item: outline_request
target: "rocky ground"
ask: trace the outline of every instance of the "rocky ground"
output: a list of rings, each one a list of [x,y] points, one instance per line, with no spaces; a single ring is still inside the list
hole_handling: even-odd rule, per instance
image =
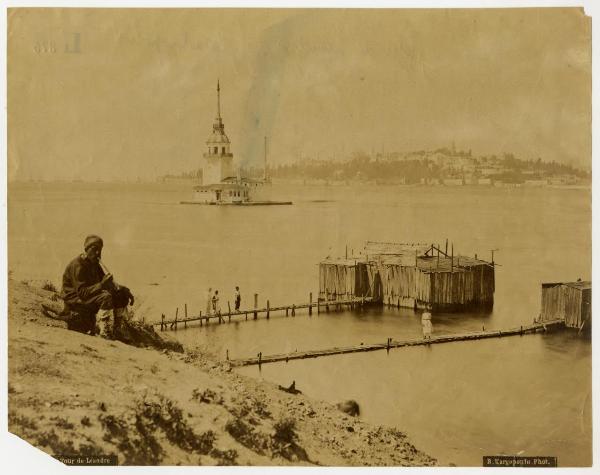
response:
[[[9,279],[8,314],[9,430],[51,455],[117,455],[119,465],[231,465],[424,466],[435,465],[436,460],[414,448],[405,434],[393,428],[374,426],[342,412],[333,405],[298,394],[290,394],[271,384],[236,374],[226,362],[216,361],[205,353],[168,349],[132,346],[119,341],[112,341],[67,330],[64,322],[47,318],[41,312],[41,304],[56,305],[56,296],[51,287],[32,282],[19,282]]]

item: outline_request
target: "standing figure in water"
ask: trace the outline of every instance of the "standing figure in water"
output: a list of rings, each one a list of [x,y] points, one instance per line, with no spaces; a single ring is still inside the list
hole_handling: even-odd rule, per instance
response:
[[[426,339],[431,339],[431,334],[433,329],[432,324],[432,320],[431,322],[432,317],[431,313],[427,311],[425,311],[422,315],[421,321],[423,334],[423,338]]]
[[[212,288],[210,287],[209,286],[207,296],[206,311],[206,315],[207,317],[211,315],[212,305]]]

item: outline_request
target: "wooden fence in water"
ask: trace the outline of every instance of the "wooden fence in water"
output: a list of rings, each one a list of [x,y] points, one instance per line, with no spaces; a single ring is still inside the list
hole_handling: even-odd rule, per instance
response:
[[[271,312],[285,312],[286,316],[295,316],[296,311],[306,309],[311,316],[315,308],[318,314],[322,312],[329,312],[330,308],[336,310],[340,310],[345,306],[352,309],[356,307],[361,307],[373,300],[369,297],[357,297],[341,300],[323,300],[319,299],[313,303],[312,293],[309,294],[309,303],[291,304],[276,306],[271,307],[269,299],[267,302],[266,307],[258,308],[257,301],[258,294],[255,294],[255,303],[254,308],[242,310],[232,310],[228,301],[228,311],[202,315],[201,310],[197,315],[189,316],[187,304],[184,305],[184,314],[180,319],[179,314],[179,308],[176,308],[174,318],[169,319],[163,314],[160,321],[151,323],[151,325],[160,327],[160,331],[171,330],[177,330],[179,325],[183,325],[183,329],[187,329],[188,323],[197,322],[202,326],[212,321],[219,323],[227,323],[231,322],[232,318],[239,319],[243,317],[246,322],[250,315],[255,321],[261,313],[269,320]]]
[[[250,358],[228,360],[234,366],[245,366],[288,361],[292,360],[313,358],[343,354],[381,350],[388,350],[398,348],[474,340],[531,334],[540,331],[544,332],[551,328],[562,328],[565,324],[564,320],[555,320],[527,325],[504,330],[497,330],[445,335],[435,336],[428,339],[415,339],[398,341],[388,338],[386,343],[365,344],[317,350],[296,352],[284,354],[263,355],[259,353],[256,357]]]

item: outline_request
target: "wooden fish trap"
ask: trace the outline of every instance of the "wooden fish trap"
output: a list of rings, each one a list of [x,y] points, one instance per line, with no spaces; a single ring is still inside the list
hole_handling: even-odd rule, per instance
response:
[[[495,287],[495,263],[465,256],[454,255],[453,248],[449,253],[437,245],[367,242],[360,255],[341,258],[328,258],[319,263],[319,298],[329,300],[344,299],[349,297],[360,296],[370,297],[374,302],[391,306],[440,311],[461,311],[472,308],[492,308]]]

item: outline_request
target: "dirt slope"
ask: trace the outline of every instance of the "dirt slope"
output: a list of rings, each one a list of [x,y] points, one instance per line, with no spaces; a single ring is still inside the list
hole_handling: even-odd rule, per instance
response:
[[[384,465],[419,466],[435,464],[435,460],[414,448],[403,433],[391,428],[375,427],[341,412],[332,405],[300,395],[287,394],[273,385],[238,375],[225,363],[217,362],[202,354],[187,351],[182,353],[135,347],[69,331],[63,322],[48,319],[39,312],[41,303],[52,304],[53,293],[31,283],[9,280],[9,430],[50,454],[63,455],[117,455],[119,464],[181,465]]]

